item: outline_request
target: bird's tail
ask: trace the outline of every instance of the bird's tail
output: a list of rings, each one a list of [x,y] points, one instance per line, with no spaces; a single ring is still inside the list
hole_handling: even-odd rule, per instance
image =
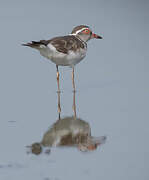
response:
[[[32,41],[28,43],[24,44],[21,45],[26,46],[37,49],[41,48],[42,45],[47,46],[47,41],[43,40],[39,41]]]
[[[92,142],[93,142],[98,145],[103,144],[106,142],[107,137],[105,136],[100,136],[98,137],[92,137]]]

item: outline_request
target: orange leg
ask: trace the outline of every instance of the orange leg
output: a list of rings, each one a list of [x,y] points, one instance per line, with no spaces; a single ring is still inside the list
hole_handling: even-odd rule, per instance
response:
[[[76,91],[75,88],[74,75],[74,67],[72,67],[72,79],[73,89],[74,93]]]
[[[60,117],[61,111],[60,98],[60,92],[56,92],[58,93],[58,108],[59,120],[62,119]]]
[[[76,120],[76,108],[75,95],[76,92],[74,90],[73,95],[73,105],[74,117]]]
[[[58,88],[58,92],[60,92],[59,77],[60,75],[59,74],[58,65],[56,65],[57,73],[57,82]]]

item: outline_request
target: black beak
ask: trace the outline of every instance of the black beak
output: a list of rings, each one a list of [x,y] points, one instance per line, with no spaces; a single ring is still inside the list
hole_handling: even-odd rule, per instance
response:
[[[92,38],[100,39],[104,39],[102,37],[96,34],[92,33]]]

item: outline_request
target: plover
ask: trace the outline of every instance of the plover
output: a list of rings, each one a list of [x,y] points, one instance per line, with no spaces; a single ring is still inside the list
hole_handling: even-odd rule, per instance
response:
[[[80,25],[76,27],[75,27],[69,35],[65,36],[55,37],[49,40],[32,41],[32,42],[25,44],[22,45],[27,46],[36,49],[40,52],[40,54],[48,59],[49,59],[54,63],[56,64],[57,76],[58,91],[60,92],[59,77],[59,73],[58,66],[70,66],[72,69],[72,79],[73,89],[75,92],[74,73],[74,66],[80,62],[86,55],[87,49],[87,41],[94,38],[98,39],[102,39],[102,37],[98,35],[93,33],[89,26],[84,25]]]

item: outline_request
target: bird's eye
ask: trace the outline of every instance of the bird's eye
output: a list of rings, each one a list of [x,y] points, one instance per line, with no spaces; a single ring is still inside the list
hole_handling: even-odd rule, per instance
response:
[[[83,32],[83,33],[88,34],[91,32],[87,29],[86,28]]]

